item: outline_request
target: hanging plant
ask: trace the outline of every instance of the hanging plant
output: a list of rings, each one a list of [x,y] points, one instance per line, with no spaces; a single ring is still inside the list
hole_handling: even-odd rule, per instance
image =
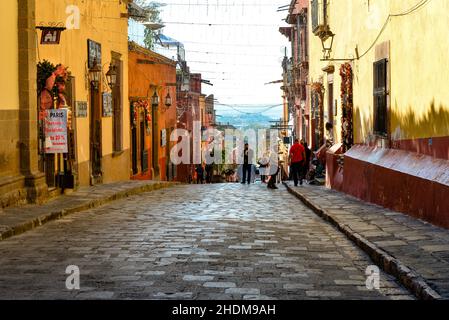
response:
[[[313,82],[315,83],[312,83],[311,87],[312,91],[317,92],[315,93],[323,94],[324,92],[324,85],[322,83],[318,82]]]
[[[342,79],[341,86],[342,113],[342,133],[343,151],[345,152],[351,148],[353,144],[353,84],[353,77],[352,68],[349,63],[346,63],[341,66],[340,71],[340,75]]]
[[[56,68],[57,67],[47,60],[43,60],[43,61],[38,63],[37,66],[37,91],[38,97],[44,88],[45,88],[47,79],[51,76],[56,69]]]
[[[133,102],[131,110],[132,127],[135,128],[137,124],[137,118],[138,108],[138,104],[137,102]]]
[[[150,111],[146,109],[145,111],[145,115],[146,125],[149,126],[149,124],[152,120],[151,121],[151,116],[149,112]]]
[[[151,116],[151,112],[149,104],[147,100],[138,100],[133,103],[132,120],[133,118],[133,126],[137,126],[137,121],[139,110],[143,110],[145,115],[144,118],[145,125],[148,129],[150,126],[150,124],[152,120]]]

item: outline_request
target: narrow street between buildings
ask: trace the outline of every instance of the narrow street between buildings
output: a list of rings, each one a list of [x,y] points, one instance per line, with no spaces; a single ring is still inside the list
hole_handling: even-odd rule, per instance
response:
[[[374,265],[370,258],[334,227],[323,220],[283,188],[271,191],[259,184],[248,185],[234,184],[215,184],[211,185],[182,185],[132,196],[100,207],[73,214],[17,236],[0,241],[0,298],[5,299],[310,299],[411,299],[415,298],[392,277],[380,272],[379,289],[369,289],[366,270]],[[80,272],[80,289],[68,290],[66,286],[67,266],[76,266]]]

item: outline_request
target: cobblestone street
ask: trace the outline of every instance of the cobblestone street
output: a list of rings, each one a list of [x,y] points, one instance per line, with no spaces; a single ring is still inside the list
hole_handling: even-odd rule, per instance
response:
[[[73,214],[22,234],[0,242],[0,298],[5,299],[412,299],[414,298],[391,277],[381,273],[379,290],[367,290],[365,269],[374,263],[341,233],[316,215],[282,187],[273,191],[261,185],[217,184],[213,185],[180,185],[122,199],[101,207]],[[80,268],[80,290],[66,290],[66,268],[71,264]]]

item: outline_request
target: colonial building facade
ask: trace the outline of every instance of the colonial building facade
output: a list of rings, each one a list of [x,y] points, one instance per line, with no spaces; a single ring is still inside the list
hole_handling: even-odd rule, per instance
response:
[[[47,196],[47,187],[44,174],[38,169],[38,133],[36,85],[36,57],[35,4],[35,0],[21,0],[17,1],[1,1],[0,6],[2,17],[0,23],[1,29],[6,31],[3,38],[3,48],[0,52],[3,68],[0,78],[0,208],[20,203],[40,201]]]
[[[176,167],[170,160],[170,151],[174,144],[170,139],[171,133],[176,129],[176,62],[134,43],[129,43],[129,101],[131,114],[130,121],[132,179],[174,180],[176,173]]]
[[[327,185],[365,200],[415,216],[445,227],[449,227],[449,113],[449,93],[445,88],[449,80],[449,74],[441,69],[446,63],[444,59],[449,49],[449,43],[442,30],[447,29],[447,15],[449,3],[445,1],[391,1],[387,0],[367,1],[311,0],[309,13],[310,63],[309,79],[312,109],[316,107],[323,126],[321,130],[328,147],[326,163],[327,169]]]
[[[46,83],[47,69],[61,65],[66,71],[64,82],[65,102],[51,107],[64,107],[70,110],[72,117],[72,147],[68,158],[61,159],[60,154],[50,158],[40,149],[41,169],[45,171],[48,185],[58,187],[58,182],[52,178],[61,171],[64,165],[64,171],[68,170],[74,175],[75,185],[90,185],[130,179],[130,152],[128,88],[128,1],[109,1],[103,0],[95,1],[41,0],[36,2],[36,21],[41,29],[37,35],[42,36],[44,28],[56,24],[63,27],[58,43],[50,44],[39,42],[36,62],[43,71],[38,74],[45,79],[38,79],[39,83]],[[41,110],[49,107],[43,105],[45,90],[38,88],[39,101]],[[46,143],[43,139],[42,146]]]
[[[293,125],[293,137],[305,139],[314,147],[317,145],[314,138],[315,124],[315,119],[310,109],[310,103],[308,85],[308,78],[309,74],[308,67],[309,60],[308,39],[308,0],[292,0],[289,8],[289,12],[286,18],[286,22],[291,26],[283,27],[278,30],[289,39],[291,46],[291,58],[285,57],[283,63],[283,86],[286,108],[288,115],[284,115],[284,121],[291,117]]]

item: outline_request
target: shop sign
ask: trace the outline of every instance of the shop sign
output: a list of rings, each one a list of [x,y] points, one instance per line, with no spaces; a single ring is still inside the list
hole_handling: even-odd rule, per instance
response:
[[[60,109],[46,110],[45,122],[44,123],[45,145],[44,151],[49,154],[58,153],[68,153],[67,130],[67,116],[68,110],[63,108]]]
[[[55,45],[60,43],[60,40],[61,32],[65,30],[65,28],[61,27],[48,27],[38,26],[40,27],[36,27],[41,30],[41,39],[40,44],[45,45]]]
[[[103,113],[102,111],[103,117],[111,117],[113,112],[112,107],[112,94],[110,93],[103,93]]]
[[[87,116],[88,111],[87,110],[87,102],[85,101],[76,101],[76,117],[79,118],[86,118]]]

